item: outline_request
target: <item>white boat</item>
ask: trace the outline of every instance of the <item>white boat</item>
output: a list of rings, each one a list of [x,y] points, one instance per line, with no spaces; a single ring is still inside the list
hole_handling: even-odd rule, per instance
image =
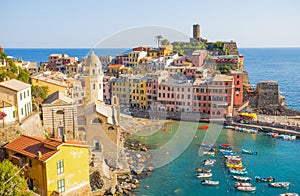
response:
[[[250,187],[252,186],[248,187],[239,186],[238,188],[237,186],[237,190],[247,192],[251,192],[256,191],[256,187]]]
[[[212,173],[197,173],[197,177],[200,178],[208,178],[212,177]]]
[[[296,193],[281,193],[283,194],[279,194],[279,196],[300,196]]]
[[[214,156],[215,154],[215,152],[208,151],[204,151],[203,154],[204,155],[209,155]]]
[[[225,128],[226,129],[234,129],[235,127],[230,125],[226,125]]]
[[[282,188],[288,187],[290,184],[290,182],[271,182],[273,183],[269,183],[269,186],[275,187]]]
[[[206,185],[215,186],[219,185],[219,181],[203,180],[201,182],[202,185]]]
[[[250,181],[253,180],[249,177],[241,176],[237,176],[233,175],[232,177],[236,180],[241,181],[248,182],[246,181]]]
[[[217,161],[214,159],[206,159],[208,160],[205,160],[204,159],[203,164],[207,166],[212,165]]]
[[[235,182],[234,185],[234,187],[250,187],[253,185],[251,183],[247,183],[243,182],[245,183],[239,182]]]

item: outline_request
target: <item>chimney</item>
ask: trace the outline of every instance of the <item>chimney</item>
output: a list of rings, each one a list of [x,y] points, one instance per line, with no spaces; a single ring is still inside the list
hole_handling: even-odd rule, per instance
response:
[[[67,142],[67,138],[65,134],[62,136],[62,142],[65,143]]]
[[[41,159],[43,155],[42,155],[41,151],[38,151],[37,154],[37,158],[40,159]]]

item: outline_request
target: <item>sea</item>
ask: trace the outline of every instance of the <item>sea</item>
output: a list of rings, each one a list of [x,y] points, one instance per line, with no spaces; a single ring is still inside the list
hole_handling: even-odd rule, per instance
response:
[[[132,193],[135,195],[147,195],[152,196],[161,195],[201,195],[205,196],[232,195],[277,195],[288,192],[296,192],[300,194],[300,147],[300,140],[290,141],[268,137],[264,133],[252,134],[243,133],[225,129],[223,127],[213,124],[209,124],[210,129],[202,131],[197,128],[202,124],[191,122],[178,121],[164,125],[164,129],[153,130],[151,135],[135,136],[143,142],[153,146],[157,145],[157,151],[151,149],[149,152],[157,165],[154,165],[155,170],[151,173],[150,177],[140,179],[140,183],[137,189]],[[282,94],[286,96],[286,104],[293,109],[300,110],[300,48],[239,48],[240,53],[244,55],[245,61],[245,69],[249,74],[250,83],[254,85],[262,80],[277,80]],[[202,142],[214,142],[216,145],[222,143],[228,143],[233,146],[233,150],[242,156],[243,160],[243,165],[247,168],[248,174],[247,176],[252,178],[251,183],[258,188],[255,193],[246,193],[235,190],[233,185],[234,181],[231,176],[225,168],[223,159],[221,155],[217,153],[214,157],[203,156],[199,151],[201,150],[200,146]],[[47,61],[49,55],[53,53],[63,53],[81,58],[89,54],[90,49],[15,49],[9,48],[4,50],[8,55],[27,61],[43,62]],[[210,158],[216,159],[216,164],[211,166],[213,175],[211,180],[217,180],[221,183],[215,187],[201,185],[201,179],[196,178],[196,168],[203,167],[202,161]],[[255,176],[274,177],[278,181],[288,181],[291,183],[288,189],[269,187],[267,183],[257,183],[254,179]],[[94,52],[99,55],[109,55],[114,56],[117,54],[126,52],[128,49],[99,49]],[[241,154],[241,148],[251,149],[259,153],[256,155],[251,155]]]

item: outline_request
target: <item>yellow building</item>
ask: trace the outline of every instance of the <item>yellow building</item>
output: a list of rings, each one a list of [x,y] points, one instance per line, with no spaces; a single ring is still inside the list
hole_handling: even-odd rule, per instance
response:
[[[156,50],[151,50],[153,51],[149,51],[148,54],[149,57],[156,58],[158,57],[158,51]]]
[[[136,108],[146,109],[146,80],[144,77],[144,75],[140,75],[132,75],[129,80],[130,86],[130,101],[131,107]]]
[[[24,176],[28,180],[29,188],[35,192],[43,196],[54,195],[79,195],[86,194],[90,191],[89,172],[89,152],[88,147],[78,142],[72,141],[66,141],[65,136],[63,140],[51,139],[47,139],[22,135],[18,138],[10,143],[4,146],[7,151],[10,160],[16,165],[25,168]]]
[[[169,55],[173,53],[173,46],[171,45],[164,45],[160,46],[158,50],[159,54],[159,56],[165,56]]]
[[[43,74],[41,74],[37,75],[31,76],[32,85],[35,86],[47,86],[49,91],[48,94],[51,94],[57,91],[65,92],[68,91],[68,85],[63,79],[59,80],[55,79],[55,76],[47,76]]]

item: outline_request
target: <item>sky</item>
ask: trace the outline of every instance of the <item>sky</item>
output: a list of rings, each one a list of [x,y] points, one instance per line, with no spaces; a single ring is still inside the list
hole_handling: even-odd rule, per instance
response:
[[[35,0],[0,0],[0,14],[1,18],[0,33],[0,45],[5,48],[77,48],[110,47],[128,48],[137,45],[151,45],[155,44],[154,36],[160,34],[171,41],[187,41],[192,35],[192,24],[201,24],[201,37],[212,41],[236,41],[239,47],[300,47],[300,14],[298,10],[300,6],[300,0],[253,0],[249,1],[233,0],[217,0],[213,1],[191,0],[178,1],[174,0],[151,0],[147,1],[135,0]]]

